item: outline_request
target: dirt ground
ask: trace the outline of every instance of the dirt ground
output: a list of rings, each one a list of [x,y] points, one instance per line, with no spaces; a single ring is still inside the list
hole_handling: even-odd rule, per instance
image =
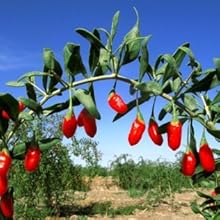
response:
[[[190,207],[190,202],[198,198],[195,192],[189,191],[185,191],[181,193],[177,193],[171,197],[163,199],[158,206],[154,207],[149,207],[149,203],[144,210],[135,210],[133,215],[129,215],[119,216],[112,218],[105,216],[98,215],[88,216],[87,220],[106,220],[110,219],[123,220],[181,220],[199,220],[204,219],[202,216],[196,215],[193,213]],[[111,202],[111,206],[115,208],[119,207],[123,207],[131,205],[145,205],[146,201],[146,197],[133,198],[129,197],[127,191],[123,190],[115,183],[111,177],[104,178],[102,177],[95,177],[91,183],[91,190],[88,192],[75,192],[74,197],[75,197],[74,202],[78,204],[81,207],[87,207],[90,205],[98,202],[99,203]],[[46,220],[68,220],[77,220],[78,216],[73,214],[71,217],[67,218],[47,217]]]

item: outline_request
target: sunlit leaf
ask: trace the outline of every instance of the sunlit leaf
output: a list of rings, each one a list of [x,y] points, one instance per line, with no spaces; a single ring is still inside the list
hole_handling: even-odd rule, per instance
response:
[[[98,48],[104,48],[105,50],[105,47],[102,43],[94,34],[87,30],[83,28],[78,28],[74,30],[89,41],[95,45],[97,45]]]
[[[81,89],[77,89],[74,94],[74,95],[79,101],[88,111],[91,115],[98,119],[100,119],[101,118],[100,113],[99,113],[92,97],[90,93],[86,90]]]
[[[43,139],[38,141],[38,145],[41,151],[43,152],[50,149],[52,147],[59,143],[60,143],[61,140],[58,138],[46,138],[48,139]]]
[[[85,74],[86,72],[85,66],[83,64],[82,59],[80,53],[80,45],[75,44],[71,43],[67,43],[64,48],[64,57],[65,71],[72,76],[74,76],[79,73]]]
[[[18,81],[10,81],[6,83],[7,86],[16,87],[21,87],[25,86],[25,83],[21,81],[20,82]]]
[[[154,81],[148,81],[150,82],[140,83],[135,86],[135,87],[140,90],[144,93],[151,93],[155,95],[160,95],[162,92],[162,88],[160,84]]]

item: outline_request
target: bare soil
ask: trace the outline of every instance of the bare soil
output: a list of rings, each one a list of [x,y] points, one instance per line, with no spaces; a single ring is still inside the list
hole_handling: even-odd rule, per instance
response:
[[[92,204],[103,203],[109,202],[109,203],[113,208],[124,207],[134,205],[139,205],[144,206],[144,210],[136,209],[132,215],[117,216],[112,218],[107,215],[103,216],[95,214],[87,216],[87,220],[105,220],[109,219],[124,220],[182,220],[198,220],[205,219],[199,215],[195,215],[192,211],[190,207],[190,203],[194,200],[198,200],[199,199],[195,192],[185,190],[181,193],[177,193],[170,197],[163,199],[156,207],[152,207],[147,200],[146,196],[135,198],[129,197],[128,192],[120,188],[111,177],[96,177],[91,180],[91,190],[87,192],[74,192],[74,206],[83,207],[81,208],[91,207]],[[53,217],[47,217],[46,220],[68,220],[77,220],[79,216],[75,215],[71,215],[73,216],[63,218]],[[89,179],[85,179],[85,181],[89,182]]]

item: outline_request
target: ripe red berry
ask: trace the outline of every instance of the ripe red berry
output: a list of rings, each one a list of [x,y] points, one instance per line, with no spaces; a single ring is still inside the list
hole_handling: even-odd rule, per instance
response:
[[[3,196],[8,190],[8,177],[6,176],[1,176],[0,174],[0,196]]]
[[[25,106],[23,102],[20,101],[18,102],[19,106],[18,104],[19,112],[22,112],[25,108]]]
[[[184,153],[182,160],[181,167],[181,172],[186,176],[192,176],[194,173],[196,169],[196,158],[192,151],[186,151],[188,152]]]
[[[128,108],[127,104],[123,101],[122,97],[116,93],[114,92],[116,91],[112,91],[112,93],[111,91],[108,97],[108,103],[112,109],[113,109],[117,112],[121,114],[125,113],[128,109]]]
[[[199,151],[199,155],[200,163],[203,169],[207,172],[213,172],[215,169],[215,162],[212,150],[211,149],[207,143],[205,143],[201,145]]]
[[[6,119],[4,120],[9,120],[10,118],[10,116],[8,114],[5,110],[2,110],[1,113],[2,118]]]
[[[78,120],[77,121],[79,126],[84,126],[85,131],[88,136],[93,137],[94,137],[97,131],[96,123],[96,119],[92,116],[91,116],[89,112],[84,108],[80,113],[78,117]]]
[[[160,145],[163,143],[163,139],[161,133],[159,132],[159,128],[157,122],[153,119],[151,117],[148,128],[148,133],[151,139],[155,144]]]
[[[176,121],[171,121],[167,126],[167,132],[168,142],[168,146],[173,150],[175,150],[179,148],[181,143],[182,131],[182,123],[178,120]]]
[[[14,211],[13,206],[13,198],[11,194],[7,193],[5,193],[2,197],[0,203],[0,208],[3,215],[8,218],[12,218],[13,216]]]
[[[30,172],[34,172],[38,167],[40,162],[41,156],[41,152],[38,146],[30,146],[27,151],[25,155],[24,163],[24,167],[26,171]]]
[[[69,116],[68,113],[64,118],[62,125],[62,131],[65,137],[69,138],[73,136],[76,130],[77,126],[77,121],[75,116],[72,112]]]
[[[7,176],[9,169],[10,169],[12,160],[11,157],[6,149],[3,149],[0,153],[0,175],[3,176]]]
[[[146,127],[145,124],[144,120],[143,120],[142,116],[137,116],[133,123],[132,122],[132,126],[131,126],[129,134],[128,139],[130,145],[134,145],[138,144],[138,143],[141,139]]]

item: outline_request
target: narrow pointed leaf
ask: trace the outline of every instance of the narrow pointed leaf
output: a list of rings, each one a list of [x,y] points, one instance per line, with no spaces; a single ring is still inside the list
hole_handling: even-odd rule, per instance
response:
[[[216,67],[216,69],[219,73],[220,71],[220,58],[214,58],[213,60]]]
[[[36,99],[36,93],[34,88],[32,84],[28,83],[25,83],[27,96],[35,101],[36,101],[37,97]]]
[[[183,95],[184,99],[183,97],[184,105],[191,110],[196,110],[198,106],[198,103],[196,99],[193,95],[185,94]]]
[[[40,77],[44,76],[48,76],[49,74],[45,72],[37,71],[34,71],[26,73],[19,77],[19,79],[17,81],[19,82],[27,78],[35,77],[36,76],[40,76]]]
[[[112,42],[115,36],[117,31],[118,23],[119,19],[120,11],[117,11],[114,15],[112,20],[111,33],[110,31],[111,38],[111,40]]]
[[[94,75],[97,76],[105,74],[110,68],[110,55],[109,51],[105,50],[101,48],[100,51],[98,66],[96,70]]]
[[[25,98],[21,97],[20,99],[24,104],[26,107],[32,110],[36,113],[38,114],[42,112],[42,108],[41,105],[32,99]]]
[[[10,81],[6,83],[7,86],[16,87],[24,87],[25,85],[25,83],[20,81],[21,82],[17,81]]]
[[[2,93],[4,94],[0,94],[0,107],[6,111],[9,115],[11,119],[15,121],[17,118],[19,113],[18,106],[18,101],[11,95],[7,93]]]
[[[83,28],[77,28],[75,31],[85,38],[90,42],[97,46],[98,48],[102,48],[105,49],[105,47],[102,43],[94,34],[87,30]]]
[[[220,92],[218,92],[214,98],[212,102],[212,106],[213,105],[220,102]]]
[[[95,104],[91,95],[87,90],[79,89],[77,90],[76,90],[74,94],[75,96],[79,101],[88,111],[91,115],[98,119],[102,118],[101,117],[100,114],[97,109]]]
[[[163,92],[162,89],[161,85],[155,81],[151,81],[144,83],[140,83],[136,85],[137,90],[138,89],[144,93],[150,93],[155,95],[159,95]]]
[[[91,42],[89,57],[89,63],[90,71],[93,72],[98,65],[100,53],[100,47],[99,47],[93,43]],[[99,32],[95,29],[93,32],[94,36],[95,35],[99,40],[100,38]]]
[[[170,102],[166,104],[161,110],[158,117],[159,120],[163,120],[167,113],[170,113],[172,110],[172,103]]]
[[[60,143],[61,140],[58,138],[47,138],[49,139],[45,139],[38,141],[38,143],[39,147],[42,152],[48,150],[52,147],[59,143]]]
[[[45,72],[49,75],[43,75],[42,81],[44,89],[48,92],[52,91],[55,86],[59,81],[62,75],[62,70],[61,66],[57,60],[55,58],[54,54],[52,50],[48,48],[45,48],[43,51],[44,68],[44,72]]]
[[[147,72],[149,63],[149,56],[147,47],[147,43],[150,38],[151,37],[145,37],[145,38],[142,43],[141,52],[140,61],[139,76],[139,81],[141,82],[143,78],[145,73]]]
[[[64,48],[64,57],[65,71],[72,76],[74,76],[79,73],[85,74],[86,72],[85,66],[83,64],[82,59],[80,53],[80,45],[75,44],[71,43],[67,43],[65,47]]]
[[[179,47],[175,53],[174,52],[173,56],[176,61],[176,65],[178,69],[181,65],[186,55],[186,53],[183,48],[189,48],[190,44],[188,43],[183,44],[181,47]]]
[[[19,159],[23,159],[26,152],[27,147],[26,143],[21,143],[17,144],[13,147],[12,152],[12,158]]]
[[[33,120],[33,116],[28,113],[28,112],[23,111],[19,113],[19,119],[22,119],[26,121],[32,121]]]
[[[212,70],[214,71],[211,71],[205,75],[206,76],[202,78],[202,79],[198,81],[189,88],[186,92],[198,92],[207,91],[219,85],[220,85],[220,82],[216,74],[216,70]]]

